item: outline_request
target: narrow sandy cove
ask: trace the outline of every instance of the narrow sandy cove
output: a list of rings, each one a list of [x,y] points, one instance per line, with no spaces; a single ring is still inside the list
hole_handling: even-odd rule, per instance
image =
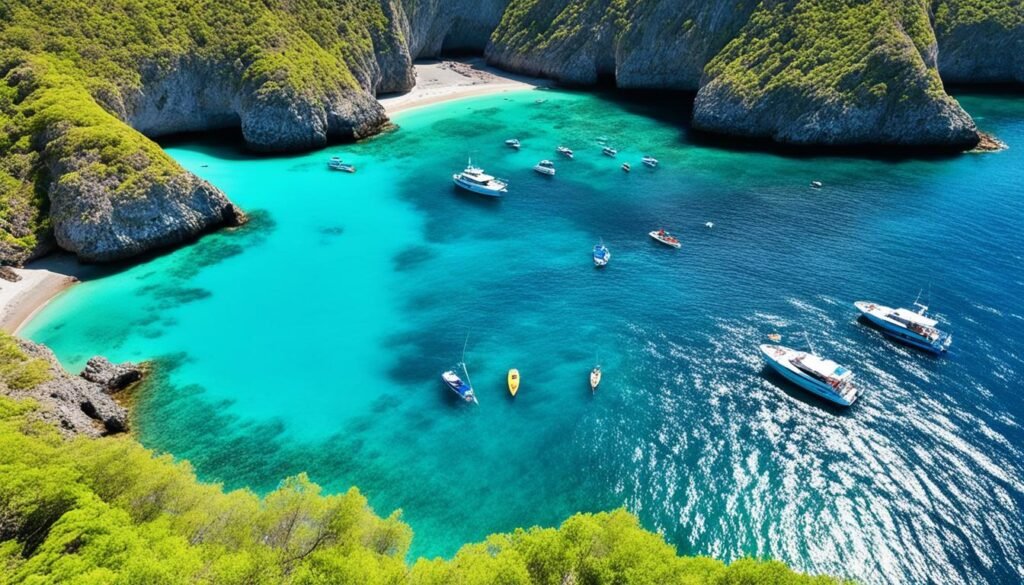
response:
[[[378,100],[390,115],[406,110],[425,106],[447,101],[496,93],[534,89],[540,87],[548,87],[552,84],[547,80],[511,74],[489,66],[480,57],[457,61],[440,61],[419,63],[415,64],[416,85],[411,91],[401,94],[390,94],[378,96]]]

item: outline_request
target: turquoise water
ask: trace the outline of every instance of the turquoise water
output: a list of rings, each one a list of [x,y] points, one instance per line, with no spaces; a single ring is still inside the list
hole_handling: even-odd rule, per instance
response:
[[[144,444],[190,460],[204,479],[269,491],[286,475],[304,471],[333,491],[357,485],[381,514],[400,508],[416,533],[412,555],[451,555],[462,543],[527,524],[555,525],[571,513],[626,506],[688,554],[777,557],[805,570],[855,576],[867,582],[1017,582],[1024,578],[1024,413],[1019,386],[1024,368],[1024,187],[1024,102],[1000,96],[965,96],[962,101],[983,126],[1012,145],[1005,153],[921,160],[792,157],[706,147],[692,141],[673,104],[644,107],[587,94],[523,92],[456,102],[400,114],[398,132],[326,152],[279,158],[250,157],[231,145],[191,141],[168,146],[183,165],[218,185],[254,216],[247,228],[213,234],[183,249],[86,282],[58,298],[25,330],[75,369],[96,352],[118,360],[159,360],[158,378],[141,398],[136,426]],[[867,392],[852,409],[837,410],[792,388],[766,370],[755,349],[775,330],[800,348],[805,330],[818,351],[854,368]],[[856,320],[855,299],[909,304],[921,289],[955,335],[952,354],[936,359],[892,343]],[[449,182],[469,154],[489,171],[511,180],[510,195],[498,202],[455,192]],[[481,405],[467,408],[441,387],[439,373],[458,362],[468,333],[467,362]],[[662,225],[682,235],[679,252],[652,243],[645,233]],[[589,249],[602,237],[614,255],[606,270],[593,269]],[[360,168],[355,176],[328,172],[324,161],[337,153]],[[504,377],[511,366],[521,370],[523,383],[517,399],[508,398]],[[592,397],[586,377],[596,358],[604,365],[605,381]],[[551,180],[529,170],[541,158],[555,159],[559,174]],[[605,135],[621,149],[618,162],[600,155],[596,138]],[[558,143],[577,150],[574,162],[554,158]],[[655,171],[637,164],[646,151],[663,161]],[[524,142],[520,153],[501,145],[514,134]],[[623,159],[635,163],[629,176],[617,169]],[[826,184],[819,192],[806,187],[813,178]]]

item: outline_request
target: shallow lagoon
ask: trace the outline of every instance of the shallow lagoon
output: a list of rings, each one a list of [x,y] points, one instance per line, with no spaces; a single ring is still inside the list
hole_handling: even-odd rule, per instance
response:
[[[413,555],[450,555],[464,542],[531,523],[554,525],[573,512],[625,506],[689,554],[775,556],[801,569],[855,576],[868,582],[1019,581],[1024,570],[1024,436],[1019,385],[1024,367],[1024,187],[1024,103],[997,95],[961,98],[981,126],[1016,147],[998,154],[906,161],[796,157],[712,148],[693,141],[670,108],[641,108],[591,95],[548,91],[508,94],[448,103],[399,115],[400,132],[302,157],[250,157],[229,144],[177,143],[168,149],[182,164],[221,187],[254,217],[249,227],[213,234],[188,247],[81,285],[55,300],[23,332],[51,346],[71,369],[98,352],[117,360],[159,359],[159,376],[141,397],[136,421],[143,444],[190,460],[204,479],[268,491],[284,476],[302,471],[334,491],[357,485],[384,515],[399,507],[415,531]],[[755,348],[773,331],[801,348],[805,330],[818,351],[856,369],[867,394],[847,411],[832,408],[768,374]],[[856,320],[855,299],[909,304],[921,289],[955,334],[952,354],[939,360],[894,344]],[[493,202],[453,191],[449,177],[468,157],[511,182],[509,197]],[[442,388],[437,375],[458,361],[468,332],[468,365],[481,405],[467,408]],[[645,233],[661,225],[680,233],[684,246],[679,252],[653,243]],[[600,237],[614,254],[608,269],[594,270],[588,254]],[[328,172],[324,161],[335,153],[358,166],[355,176]],[[586,376],[596,358],[605,366],[603,386],[591,397]],[[520,369],[524,381],[515,401],[504,390],[509,367]],[[541,158],[553,158],[559,173],[553,180],[529,170]],[[600,135],[621,149],[617,161],[600,155]],[[558,143],[577,150],[573,162],[555,158]],[[638,164],[647,152],[662,160],[655,171]],[[524,142],[519,153],[502,146],[514,134]],[[628,176],[617,168],[626,159],[635,164]],[[812,178],[826,183],[820,192],[806,187]]]

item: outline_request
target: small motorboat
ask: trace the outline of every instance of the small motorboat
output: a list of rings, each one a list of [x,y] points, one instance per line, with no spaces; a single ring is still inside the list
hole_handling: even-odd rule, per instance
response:
[[[543,160],[533,167],[533,170],[541,174],[550,176],[554,176],[556,172],[554,165],[550,160]]]
[[[441,377],[444,384],[466,402],[478,403],[472,387],[461,379],[454,371],[449,370],[443,373]]]
[[[679,240],[664,229],[649,232],[650,237],[659,242],[677,249],[681,247],[681,244]]]
[[[642,159],[642,163],[647,166],[653,168],[658,166],[659,162],[656,158],[648,155],[644,155]]]
[[[600,267],[606,266],[610,260],[611,255],[609,250],[603,243],[603,241],[593,247],[593,259],[595,266]]]
[[[714,223],[709,221],[705,223],[705,227],[708,229],[712,229],[714,227]]]
[[[355,167],[350,164],[344,163],[340,157],[334,156],[329,159],[328,164],[329,169],[334,170],[352,173],[356,172],[355,171]]]
[[[574,159],[574,154],[572,150],[563,146],[559,146],[555,149],[557,153],[570,159]]]
[[[627,173],[631,171],[631,165],[627,162],[621,165],[622,170]]]
[[[952,341],[952,335],[937,328],[938,321],[927,316],[928,307],[916,300],[913,304],[917,309],[893,308],[867,301],[860,301],[853,303],[867,320],[878,328],[885,334],[901,342],[935,354],[941,354],[947,351]]]
[[[535,100],[536,105],[537,104],[542,104],[546,102],[548,100],[544,99],[539,99]]]
[[[601,381],[602,376],[601,365],[597,365],[590,371],[590,385],[593,393],[595,392],[599,385]]]
[[[814,189],[819,189],[823,187],[823,183],[819,181],[813,181],[810,183],[810,187]]]
[[[508,371],[507,380],[508,388],[511,395],[515,397],[518,391],[520,383],[520,377],[518,369],[513,368]]]
[[[602,154],[603,154],[610,157],[614,157],[616,156],[618,151],[615,149],[609,146],[604,146],[602,149]]]
[[[782,376],[794,384],[831,402],[843,406],[850,406],[858,398],[860,391],[853,383],[853,373],[831,360],[821,358],[812,353],[799,351],[778,345],[763,344],[759,348],[769,365]]]
[[[510,147],[517,150],[521,149],[521,142],[517,139],[513,138],[505,141],[505,144]]]
[[[453,180],[456,186],[474,193],[494,197],[498,197],[507,192],[507,183],[497,179],[493,176],[485,174],[482,168],[474,167],[470,158],[468,165],[464,171],[453,175]]]

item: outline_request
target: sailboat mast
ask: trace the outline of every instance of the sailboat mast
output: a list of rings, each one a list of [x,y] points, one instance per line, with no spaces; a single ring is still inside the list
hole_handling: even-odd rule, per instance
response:
[[[805,330],[804,332],[804,336],[809,348],[810,348],[811,352],[816,354],[817,353],[813,346],[809,337],[809,336]]]

